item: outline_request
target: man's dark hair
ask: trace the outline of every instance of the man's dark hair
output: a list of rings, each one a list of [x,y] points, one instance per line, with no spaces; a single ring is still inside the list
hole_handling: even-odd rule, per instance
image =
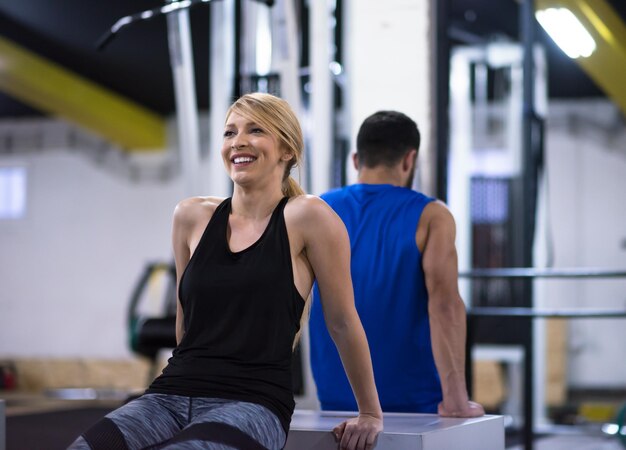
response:
[[[405,114],[395,111],[379,111],[366,118],[362,124],[357,135],[357,152],[360,164],[372,168],[380,165],[393,166],[411,149],[419,150],[420,140],[420,134],[416,123]]]

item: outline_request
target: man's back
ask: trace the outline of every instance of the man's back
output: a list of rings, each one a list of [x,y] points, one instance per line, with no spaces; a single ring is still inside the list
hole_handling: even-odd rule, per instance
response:
[[[352,274],[356,305],[370,345],[377,387],[384,411],[437,413],[437,404],[442,400],[440,384],[432,354],[428,316],[428,298],[421,263],[421,255],[416,245],[415,234],[423,209],[432,199],[409,189],[383,184],[358,184],[327,193],[321,197],[340,215],[349,231],[352,253]],[[310,323],[311,343],[311,362],[322,410],[356,410],[356,404],[337,353],[324,324],[319,291],[316,285]]]

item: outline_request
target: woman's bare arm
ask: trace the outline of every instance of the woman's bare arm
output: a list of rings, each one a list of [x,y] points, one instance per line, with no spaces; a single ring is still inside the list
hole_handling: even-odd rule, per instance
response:
[[[350,272],[350,247],[348,234],[342,221],[330,207],[320,199],[315,197],[309,197],[299,202],[301,209],[299,226],[303,234],[306,254],[320,289],[325,320],[330,334],[336,345],[356,399],[359,410],[359,417],[341,424],[335,431],[341,438],[341,448],[356,449],[371,449],[377,435],[382,429],[382,412],[376,389],[368,343],[361,323],[354,305],[354,297]]]

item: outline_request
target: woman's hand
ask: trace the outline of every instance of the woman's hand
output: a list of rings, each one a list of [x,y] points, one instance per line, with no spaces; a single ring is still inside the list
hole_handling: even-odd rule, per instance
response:
[[[332,431],[339,442],[339,449],[344,450],[369,450],[373,449],[378,435],[383,429],[383,419],[372,415],[362,414],[355,418],[349,419],[336,426]]]

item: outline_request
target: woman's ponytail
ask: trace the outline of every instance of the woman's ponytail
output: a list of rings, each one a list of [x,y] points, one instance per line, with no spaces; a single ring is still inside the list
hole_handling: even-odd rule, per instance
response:
[[[300,195],[304,195],[305,192],[296,180],[293,177],[289,176],[283,181],[282,187],[282,191],[284,196],[289,197],[294,197]]]

